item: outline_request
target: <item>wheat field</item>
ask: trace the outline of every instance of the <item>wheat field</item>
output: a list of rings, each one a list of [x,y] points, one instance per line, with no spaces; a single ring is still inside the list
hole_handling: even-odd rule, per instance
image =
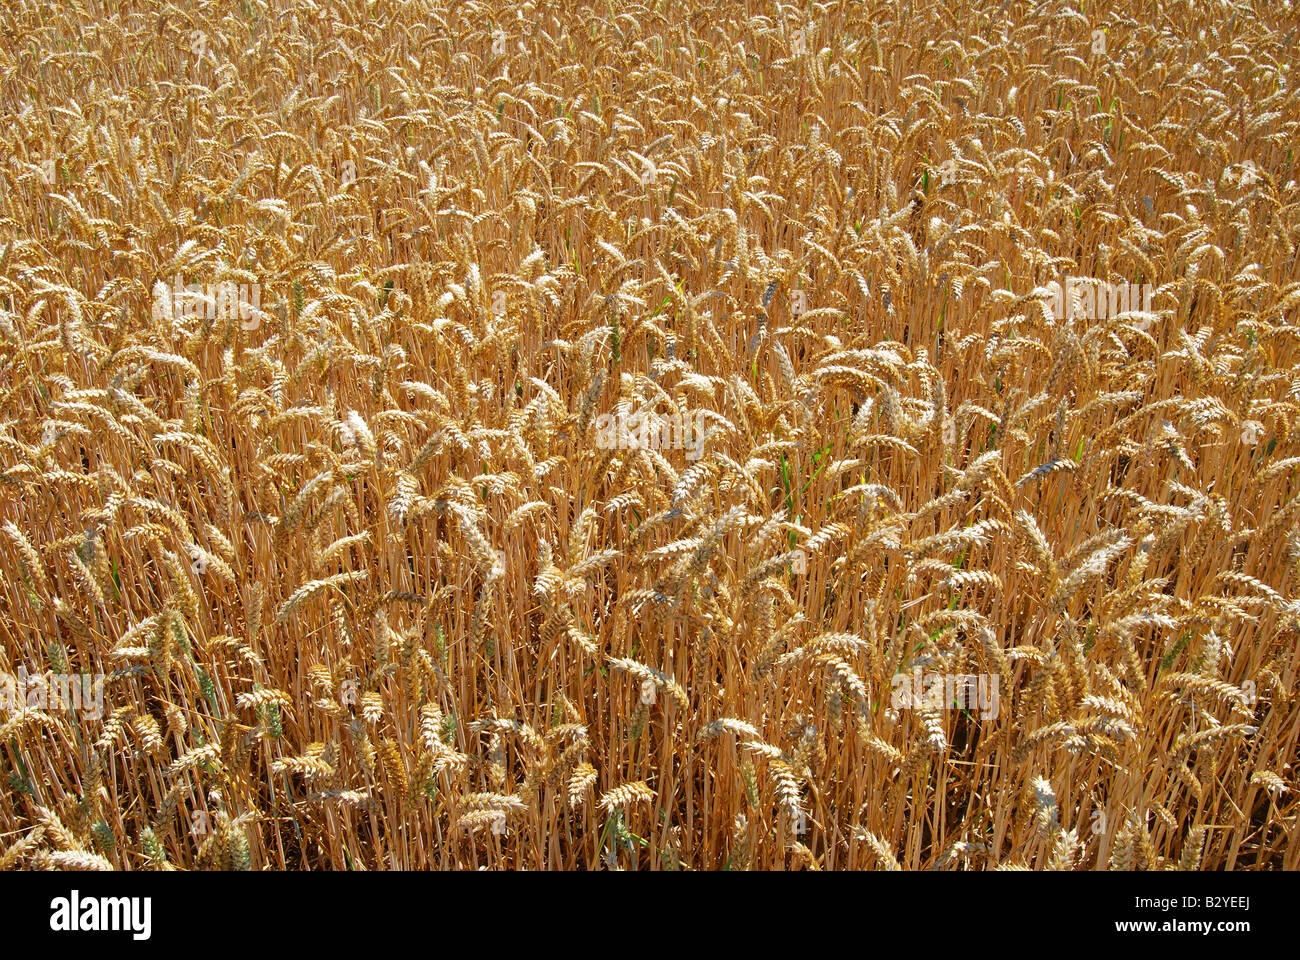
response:
[[[1288,4],[1172,2],[534,3],[362,0],[124,3],[13,0],[0,15],[0,675],[0,869],[1264,870],[1300,868],[1296,800],[1300,730],[1300,225],[1297,15]]]

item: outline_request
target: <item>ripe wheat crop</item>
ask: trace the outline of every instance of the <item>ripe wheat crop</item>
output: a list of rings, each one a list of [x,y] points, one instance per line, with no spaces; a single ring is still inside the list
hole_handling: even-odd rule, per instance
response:
[[[1300,737],[1300,211],[1297,16],[1288,3],[1099,2],[556,3],[243,0],[242,4],[11,0],[0,20],[0,869],[1297,869],[1297,742]]]

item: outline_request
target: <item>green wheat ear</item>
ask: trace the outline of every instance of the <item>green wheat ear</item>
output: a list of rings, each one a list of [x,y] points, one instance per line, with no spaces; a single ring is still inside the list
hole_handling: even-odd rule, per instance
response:
[[[173,609],[170,621],[170,625],[177,648],[186,656],[190,655],[191,648],[183,616],[178,609]]]
[[[279,704],[269,704],[265,709],[265,721],[269,732],[274,739],[278,739],[283,735],[283,730],[281,710]]]
[[[108,854],[112,853],[116,845],[116,840],[108,824],[103,821],[97,821],[92,828],[92,835],[96,845],[103,853]]]
[[[160,844],[152,827],[145,827],[140,834],[140,843],[147,859],[154,864],[160,864],[164,858]]]
[[[247,839],[241,831],[233,837],[227,850],[230,869],[238,871],[247,871],[251,869],[251,857]]]
[[[758,809],[760,805],[757,780],[752,761],[747,757],[743,760],[741,770],[744,783],[746,799],[751,809]]]
[[[57,640],[51,640],[47,648],[47,658],[52,671],[57,674],[64,674],[68,673],[68,663],[66,654],[66,650],[61,642]]]
[[[448,664],[448,652],[445,639],[445,634],[441,624],[435,624],[434,628],[435,638],[435,646],[438,657],[443,663],[445,669]]]
[[[196,665],[195,670],[200,690],[204,697],[215,711],[218,709],[215,687],[212,679],[203,668]]]
[[[8,779],[8,783],[11,789],[18,793],[30,796],[34,796],[34,789],[30,783],[22,774],[15,770],[10,772]]]

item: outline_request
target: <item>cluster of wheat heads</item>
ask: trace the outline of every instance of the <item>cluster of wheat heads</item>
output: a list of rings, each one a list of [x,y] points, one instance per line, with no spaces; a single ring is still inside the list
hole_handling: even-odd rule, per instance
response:
[[[0,702],[0,868],[1255,869],[1296,867],[1300,506],[1296,19],[1285,5],[1154,2],[676,3],[38,3],[7,3],[0,46],[0,674],[102,680],[102,710],[51,695]],[[920,676],[996,680],[994,707],[897,696]],[[1149,300],[1108,311],[1067,283],[1063,312],[1050,287],[1071,277],[1148,288]]]

